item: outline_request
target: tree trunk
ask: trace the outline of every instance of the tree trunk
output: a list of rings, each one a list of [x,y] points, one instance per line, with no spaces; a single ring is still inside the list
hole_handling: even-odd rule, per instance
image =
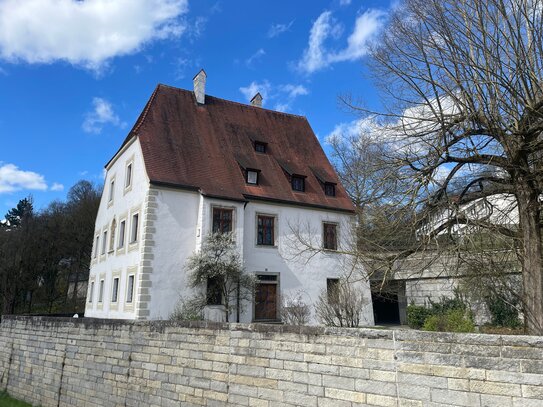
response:
[[[517,196],[519,215],[519,223],[522,240],[523,252],[523,262],[522,266],[523,284],[523,299],[525,324],[529,334],[539,335],[543,335],[543,278],[542,273],[543,269],[542,254],[542,238],[540,226],[540,212],[537,192],[532,189],[528,183],[522,182],[517,183]]]

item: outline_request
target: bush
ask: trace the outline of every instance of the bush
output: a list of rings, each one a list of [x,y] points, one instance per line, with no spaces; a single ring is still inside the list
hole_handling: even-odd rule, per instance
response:
[[[175,321],[192,321],[203,320],[203,310],[205,306],[205,301],[197,297],[186,300],[187,299],[180,299],[176,305],[173,312],[169,317],[170,320]]]
[[[345,279],[340,279],[336,287],[329,291],[326,289],[322,290],[317,301],[314,306],[317,318],[323,325],[335,327],[359,327],[362,321],[364,308],[368,301],[364,298],[362,290],[358,289],[353,283]]]
[[[522,324],[518,314],[518,311],[515,306],[498,297],[486,298],[486,303],[492,316],[491,319],[491,325],[501,327],[515,328],[519,328]]]
[[[443,297],[438,301],[434,302],[429,300],[430,306],[429,308],[412,304],[407,307],[407,313],[408,323],[411,328],[420,329],[427,331],[454,332],[474,332],[475,328],[471,312],[466,304],[457,292],[454,298]]]
[[[412,304],[407,307],[407,320],[409,328],[417,329],[421,329],[425,322],[428,317],[432,315],[432,311],[430,309],[423,306],[419,306]]]
[[[309,323],[311,315],[311,310],[310,308],[303,299],[303,292],[298,292],[293,295],[283,295],[281,301],[281,310],[280,314],[283,323],[287,325],[293,325],[297,326],[306,325]]]
[[[454,298],[442,297],[438,302],[434,302],[430,299],[428,300],[431,305],[432,314],[445,314],[452,310],[459,310],[466,311],[467,307],[464,301],[456,291]]]
[[[475,331],[475,327],[470,313],[460,309],[450,309],[445,313],[435,314],[428,317],[423,325],[422,329],[426,331],[453,332],[461,332],[466,333]]]

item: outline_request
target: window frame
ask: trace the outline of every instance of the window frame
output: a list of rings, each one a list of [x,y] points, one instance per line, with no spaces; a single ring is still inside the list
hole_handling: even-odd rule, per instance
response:
[[[256,213],[256,245],[260,247],[276,247],[276,240],[277,234],[276,230],[277,226],[277,217],[276,215],[261,213]],[[271,243],[264,243],[264,229],[262,232],[262,240],[260,240],[260,234],[261,236],[260,229],[261,225],[260,224],[260,219],[271,219],[272,223],[271,228]]]
[[[339,290],[340,280],[339,278],[327,278],[327,284],[326,288],[327,292],[327,301],[329,304],[333,304],[337,303],[337,298],[334,299],[334,295],[333,290]],[[336,295],[337,297],[337,292]]]
[[[112,177],[109,184],[108,203],[109,207],[113,202],[114,200],[115,190],[115,177]]]
[[[254,169],[246,169],[246,183],[250,185],[258,185],[259,183],[259,171],[258,171]],[[255,176],[255,181],[253,182],[250,181],[250,176],[249,178],[250,173],[254,174]]]
[[[211,214],[211,233],[231,233],[234,231],[235,223],[235,207],[227,207],[215,205],[212,205]],[[215,229],[215,211],[220,212],[230,212],[230,230],[224,231],[222,227],[223,222],[225,222],[225,219],[219,219],[219,225],[218,229]]]
[[[117,250],[123,249],[125,247],[126,233],[126,219],[122,219],[119,224],[119,232],[117,242]]]
[[[305,183],[305,177],[296,174],[292,174],[294,175],[291,175],[291,187],[294,192],[305,192],[306,188]],[[300,188],[294,186],[299,182],[301,186],[301,190]]]
[[[220,279],[223,277],[208,277],[206,283],[206,306],[220,306],[224,305],[224,301],[223,294],[221,287],[221,283]],[[210,287],[215,286],[214,293],[210,293]]]
[[[90,282],[89,289],[89,297],[88,302],[89,304],[93,304],[94,290],[94,286],[95,282],[93,278]]]
[[[107,240],[108,235],[108,231],[107,229],[102,232],[102,239],[101,256],[105,256],[106,255],[108,239]]]
[[[116,304],[118,303],[119,291],[119,287],[120,279],[118,276],[114,276],[112,282],[111,301],[112,304]]]
[[[96,234],[95,237],[95,241],[94,259],[97,259],[100,252],[100,234]]]
[[[324,191],[326,196],[331,197],[335,197],[336,195],[336,184],[328,182],[325,182],[324,185]],[[330,195],[329,191],[329,189],[330,187],[332,192]]]
[[[262,154],[266,154],[267,150],[267,143],[266,143],[259,141],[254,141],[254,148],[255,152]],[[261,150],[258,149],[260,148]]]
[[[322,237],[323,241],[323,249],[329,251],[337,251],[338,249],[338,239],[338,224],[333,222],[331,222],[325,221],[327,222],[323,222],[323,233]],[[329,245],[327,230],[328,227],[333,227],[334,233],[334,240],[333,245]]]
[[[101,278],[99,284],[98,302],[99,304],[103,304],[103,298],[105,282],[105,279]]]
[[[129,189],[132,185],[133,177],[133,170],[134,166],[133,165],[133,161],[129,161],[126,166],[125,171],[125,183],[124,188],[125,190]]]
[[[125,303],[128,304],[132,305],[134,303],[134,299],[135,279],[135,273],[128,274],[127,281],[125,300]],[[129,283],[132,278],[132,284]],[[130,294],[130,299],[129,296],[129,292]]]
[[[131,214],[130,233],[130,239],[129,244],[134,244],[138,243],[139,225],[139,212],[135,212]],[[135,218],[137,220],[134,222]]]

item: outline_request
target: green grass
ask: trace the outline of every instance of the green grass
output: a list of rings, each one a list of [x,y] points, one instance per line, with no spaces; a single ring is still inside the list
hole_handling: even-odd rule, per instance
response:
[[[0,407],[32,407],[31,404],[24,402],[11,398],[8,394],[4,392],[0,392]]]

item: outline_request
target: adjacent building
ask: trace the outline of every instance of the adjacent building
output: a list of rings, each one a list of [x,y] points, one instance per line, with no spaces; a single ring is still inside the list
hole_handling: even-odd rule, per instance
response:
[[[220,99],[205,94],[206,74],[203,70],[194,78],[193,92],[159,84],[115,156],[106,165],[105,187],[97,217],[85,315],[89,317],[134,319],[167,319],[180,298],[187,298],[194,294],[188,285],[185,264],[189,256],[198,250],[205,235],[214,232],[233,232],[247,271],[257,276],[258,285],[253,303],[245,306],[239,322],[279,322],[281,295],[300,294],[309,305],[345,273],[352,272],[348,257],[341,251],[349,248],[354,208],[311,128],[306,118],[262,108],[262,97],[258,93],[248,105]],[[368,300],[365,323],[373,324],[369,284],[358,282]],[[212,310],[222,307],[218,298],[208,304],[206,315],[219,320],[222,314]]]

